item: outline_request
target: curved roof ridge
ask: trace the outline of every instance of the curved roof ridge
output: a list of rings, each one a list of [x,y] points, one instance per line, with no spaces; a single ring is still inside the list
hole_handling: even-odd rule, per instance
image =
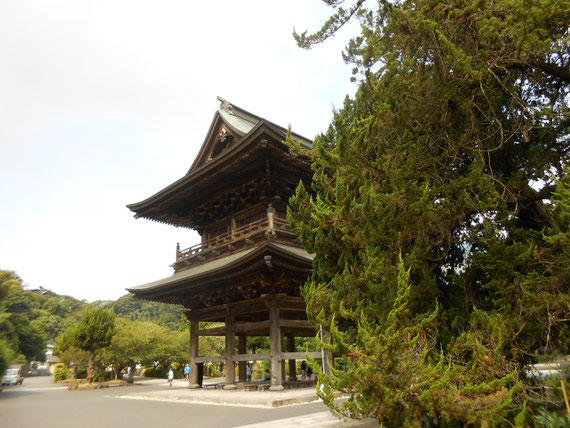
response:
[[[282,131],[286,133],[288,132],[288,128],[286,128],[259,116],[257,116],[235,105],[221,97],[218,96],[217,98],[221,103],[219,112],[225,110],[231,114],[238,115],[246,120],[250,121],[254,121],[265,122]],[[297,140],[301,142],[309,143],[309,145],[312,145],[312,140],[294,132],[291,132],[291,135]]]

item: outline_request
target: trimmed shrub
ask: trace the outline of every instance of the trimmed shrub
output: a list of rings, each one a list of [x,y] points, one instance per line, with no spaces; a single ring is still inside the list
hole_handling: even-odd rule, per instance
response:
[[[163,367],[161,366],[157,366],[159,367],[145,369],[144,376],[148,377],[159,378],[166,378],[167,376],[168,371]]]
[[[70,370],[63,363],[59,363],[55,365],[54,372],[54,382],[56,382],[70,378]]]

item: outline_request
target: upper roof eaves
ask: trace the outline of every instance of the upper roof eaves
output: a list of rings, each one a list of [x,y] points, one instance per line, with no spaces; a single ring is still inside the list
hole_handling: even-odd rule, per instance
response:
[[[215,114],[206,139],[192,165],[186,174],[175,182],[148,198],[140,202],[127,205],[128,208],[136,213],[135,218],[139,217],[152,218],[138,212],[138,210],[151,203],[185,185],[197,174],[204,170],[211,168],[226,156],[230,155],[235,149],[247,140],[249,140],[248,136],[253,135],[259,128],[265,126],[284,137],[289,133],[287,129],[253,114],[243,109],[232,104],[220,97],[217,98],[221,103],[219,110]],[[218,162],[212,162],[204,163],[203,160],[216,127],[219,120],[221,120],[233,129],[238,134],[242,136],[234,147],[218,158],[214,159]],[[312,141],[298,134],[291,133],[291,138],[309,150],[312,146]]]

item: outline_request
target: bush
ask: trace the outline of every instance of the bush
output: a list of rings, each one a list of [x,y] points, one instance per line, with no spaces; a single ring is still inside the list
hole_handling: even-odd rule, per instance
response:
[[[207,363],[205,364],[204,365],[204,376],[209,377],[218,377],[223,375],[223,363]]]
[[[109,381],[114,378],[114,372],[98,371],[94,373],[94,381],[96,382],[100,382]]]
[[[257,377],[261,378],[267,369],[270,373],[271,371],[271,362],[272,361],[268,360],[257,361]]]
[[[70,378],[70,371],[63,363],[59,363],[55,365],[54,374],[54,382],[56,382]]]
[[[167,376],[168,371],[163,367],[159,366],[154,368],[149,368],[144,371],[144,376],[148,377],[159,378],[166,378]]]

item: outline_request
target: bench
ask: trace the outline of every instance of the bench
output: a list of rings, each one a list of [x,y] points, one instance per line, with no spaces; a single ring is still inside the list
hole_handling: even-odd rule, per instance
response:
[[[265,383],[261,384],[258,384],[257,387],[258,391],[264,391],[270,388],[271,387],[271,383]]]
[[[312,379],[314,380],[303,380],[287,381],[283,383],[283,386],[289,389],[295,388],[299,388],[310,387],[316,385],[316,379]]]
[[[210,384],[203,384],[203,389],[219,389],[223,388],[224,383],[214,383]]]
[[[237,388],[242,388],[246,391],[250,391],[257,390],[259,384],[257,383],[245,383],[237,386],[239,387]]]

